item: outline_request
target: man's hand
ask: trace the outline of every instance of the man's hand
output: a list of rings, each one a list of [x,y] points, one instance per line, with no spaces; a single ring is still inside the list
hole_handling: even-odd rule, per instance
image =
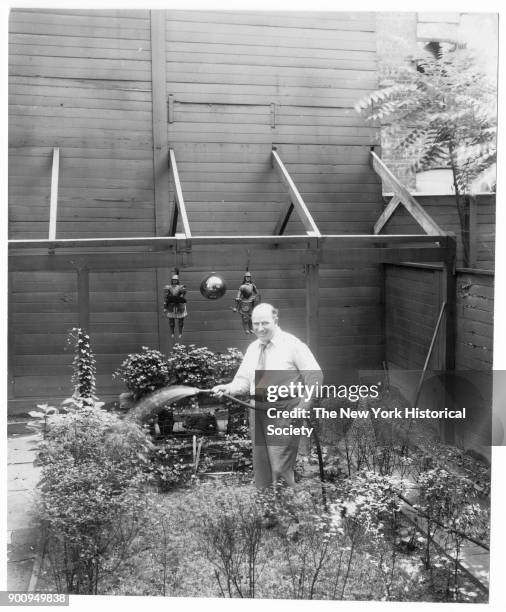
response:
[[[227,384],[221,384],[214,386],[211,390],[212,394],[217,396],[220,397],[224,394],[229,392]]]

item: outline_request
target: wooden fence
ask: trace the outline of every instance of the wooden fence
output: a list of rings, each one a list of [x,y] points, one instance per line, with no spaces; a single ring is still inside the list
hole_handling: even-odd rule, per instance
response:
[[[472,448],[486,457],[490,457],[491,436],[493,329],[494,301],[494,275],[492,271],[457,269],[456,282],[456,333],[455,358],[456,382],[452,393],[460,407],[467,405],[468,415],[464,423],[441,422],[437,425],[444,437],[468,448]],[[442,293],[442,269],[436,265],[418,265],[386,264],[385,269],[385,352],[393,380],[403,389],[408,401],[412,400],[413,381],[419,379],[420,373],[408,380],[400,370],[422,370],[428,351],[431,338],[444,297]],[[429,371],[445,370],[442,343],[442,333],[440,332],[428,367]],[[422,395],[419,407],[441,409],[443,400],[429,391],[429,395]],[[434,389],[429,382],[426,389]]]
[[[494,270],[495,262],[495,216],[496,198],[495,194],[480,194],[469,200],[468,216],[466,226],[469,233],[469,268],[476,269]],[[457,266],[464,266],[461,231],[454,196],[422,196],[416,195],[416,199],[438,224],[446,230],[455,233],[457,240]],[[420,233],[420,228],[405,210],[399,209],[386,226],[386,232],[391,233]]]
[[[442,288],[441,269],[439,265],[387,264],[385,268],[385,325],[386,359],[394,366],[407,369],[420,369],[423,365],[440,308],[443,301]],[[492,370],[493,338],[494,291],[494,275],[492,271],[463,269],[457,270],[456,283],[456,370]],[[442,368],[443,360],[436,348],[431,366],[434,369]]]
[[[44,10],[19,8],[10,12],[9,101],[9,239],[47,238],[52,200],[50,196],[54,146],[59,148],[59,166],[56,238],[165,236],[170,232],[175,191],[168,165],[169,148],[174,149],[192,233],[211,235],[259,235],[271,232],[287,202],[287,193],[272,164],[271,147],[275,145],[323,233],[368,233],[381,208],[381,185],[369,162],[369,146],[379,142],[378,129],[367,125],[352,108],[357,99],[377,87],[375,14],[371,13],[320,13],[233,11],[66,10],[59,8]],[[65,349],[66,332],[83,318],[77,294],[88,286],[90,333],[97,360],[99,394],[115,394],[122,388],[110,375],[128,353],[146,346],[168,350],[169,335],[161,304],[163,287],[178,259],[169,251],[150,269],[82,271],[77,279],[75,272],[10,270],[9,327],[9,389],[12,406],[26,407],[37,398],[58,399],[70,393],[71,355]],[[225,273],[230,291],[221,302],[209,303],[197,291],[206,268],[181,270],[182,281],[189,287],[189,313],[183,341],[221,350],[233,345],[244,350],[249,342],[230,307],[248,262],[263,299],[280,305],[282,327],[304,338],[306,302],[304,268],[285,270],[275,260],[252,267],[252,253],[245,247]],[[336,354],[352,363],[377,363],[383,352],[382,335],[378,332],[380,280],[379,263],[336,265],[320,265],[320,342],[324,361]],[[292,215],[284,234],[300,233],[300,222]]]

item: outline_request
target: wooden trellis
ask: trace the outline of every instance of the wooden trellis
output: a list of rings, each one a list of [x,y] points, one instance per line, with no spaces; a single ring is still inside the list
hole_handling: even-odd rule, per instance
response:
[[[377,263],[420,262],[442,262],[444,266],[444,298],[446,302],[445,347],[446,369],[453,369],[455,361],[455,236],[443,231],[392,174],[379,157],[371,150],[372,167],[393,188],[394,196],[374,226],[372,234],[322,235],[275,147],[271,153],[272,163],[287,191],[287,203],[280,215],[271,235],[246,235],[230,236],[192,235],[188,218],[174,150],[169,149],[168,162],[174,185],[175,196],[170,216],[169,235],[150,237],[60,239],[56,236],[59,149],[54,148],[50,201],[49,235],[47,239],[18,239],[9,241],[9,272],[28,271],[75,271],[77,278],[79,326],[90,330],[89,273],[97,271],[118,271],[165,268],[170,254],[177,267],[207,270],[211,267],[224,270],[234,269],[246,249],[251,267],[270,267],[274,262],[281,268],[304,267],[306,287],[306,340],[317,351],[319,299],[319,264],[329,264],[339,267],[350,265],[359,266]],[[420,235],[378,234],[401,202],[427,233]],[[283,235],[293,210],[297,213],[306,233],[299,235]],[[182,219],[182,233],[176,233],[178,218]]]

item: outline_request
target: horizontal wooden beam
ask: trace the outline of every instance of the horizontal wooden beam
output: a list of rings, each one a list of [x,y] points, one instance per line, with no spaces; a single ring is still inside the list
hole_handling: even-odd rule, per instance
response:
[[[167,268],[169,263],[167,253],[162,251],[156,252],[143,252],[59,254],[49,255],[42,254],[34,255],[14,255],[9,258],[9,270],[14,271],[58,271],[73,270],[84,266],[92,270],[129,270],[163,268]],[[311,256],[311,252],[306,249],[279,251],[269,250],[256,250],[250,253],[250,266],[272,266],[274,259],[279,267],[297,267],[316,260],[317,255]],[[220,270],[227,269],[238,269],[237,259],[244,254],[244,249],[233,252],[229,249],[220,251],[215,249],[200,251],[192,250],[192,267]],[[170,260],[170,265],[180,268],[186,268],[185,261],[174,258]]]
[[[275,149],[274,148],[271,152],[274,167],[278,173],[281,180],[287,189],[291,199],[291,201],[295,208],[305,229],[313,235],[319,237],[321,234],[296,186]]]
[[[185,248],[185,236],[154,236],[156,237],[98,238],[74,238],[53,240],[43,239],[13,239],[8,241],[10,252],[25,249],[59,249],[126,247],[170,248]],[[266,244],[276,246],[293,244],[302,246],[308,243],[308,234],[279,236],[271,235],[243,235],[239,236],[231,235],[224,235],[192,236],[192,244],[221,245],[243,245],[247,243],[254,245]],[[318,243],[336,242],[343,246],[360,245],[369,246],[392,243],[435,243],[440,242],[437,237],[429,235],[413,234],[372,235],[368,234],[350,234],[334,235],[318,236]]]
[[[431,262],[444,260],[446,252],[445,247],[395,247],[373,248],[329,248],[287,248],[281,249],[257,248],[250,251],[249,266],[259,268],[272,266],[274,261],[278,268],[289,268],[318,263],[332,264],[338,267],[353,264],[360,266],[367,264],[384,262],[393,263],[407,261]],[[128,270],[162,268],[167,268],[167,252],[145,251],[141,252],[30,254],[12,254],[9,259],[9,271],[58,271],[73,270],[86,267],[90,270]],[[225,245],[221,247],[207,248],[201,247],[192,249],[191,265],[184,262],[184,252],[175,254],[182,259],[174,263],[179,267],[191,269],[195,268],[225,270],[237,269],[237,262],[244,254],[244,246],[231,247]]]
[[[480,269],[462,268],[456,267],[455,271],[458,274],[465,274],[483,276],[488,276],[492,277],[496,275],[494,270]],[[413,268],[420,269],[443,270],[444,266],[443,264],[434,264],[412,263],[400,263],[392,264],[401,267],[409,267]]]
[[[442,247],[408,247],[390,248],[369,249],[356,248],[340,249],[333,249],[329,248],[321,251],[319,263],[328,264],[334,264],[338,267],[342,267],[343,264],[349,265],[354,264],[359,265],[377,263],[389,263],[417,261],[424,262],[443,261],[446,253],[446,249]]]
[[[415,199],[409,192],[407,188],[396,178],[382,160],[371,150],[372,163],[374,170],[382,179],[390,185],[394,192],[394,197],[397,197],[408,211],[424,230],[428,235],[447,235],[425,210]]]
[[[348,246],[352,244],[360,244],[368,246],[392,243],[411,243],[418,242],[430,244],[445,244],[445,237],[440,238],[436,236],[432,236],[423,234],[385,234],[381,235],[361,234],[325,234],[318,240],[322,243],[334,242]]]
[[[456,272],[459,273],[476,275],[489,276],[495,276],[495,272],[494,270],[482,269],[466,268],[462,268],[456,267]]]
[[[391,263],[392,266],[407,268],[411,268],[425,270],[441,270],[445,267],[443,263],[426,263],[400,262]]]
[[[178,209],[181,219],[183,227],[183,231],[187,240],[191,239],[191,232],[189,223],[185,204],[176,161],[175,154],[173,149],[169,149],[169,161],[175,189],[175,196]]]

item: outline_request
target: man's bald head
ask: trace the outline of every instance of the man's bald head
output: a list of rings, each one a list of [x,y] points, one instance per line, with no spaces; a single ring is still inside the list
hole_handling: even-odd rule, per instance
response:
[[[266,303],[263,303],[254,308],[252,315],[252,324],[254,333],[260,341],[264,343],[269,341],[274,334],[277,327],[278,317],[278,310],[271,305]]]
[[[275,307],[270,304],[266,303],[262,303],[258,305],[253,309],[253,314],[257,312],[257,315],[263,315],[267,314],[277,321],[278,319],[278,315],[279,311]]]

